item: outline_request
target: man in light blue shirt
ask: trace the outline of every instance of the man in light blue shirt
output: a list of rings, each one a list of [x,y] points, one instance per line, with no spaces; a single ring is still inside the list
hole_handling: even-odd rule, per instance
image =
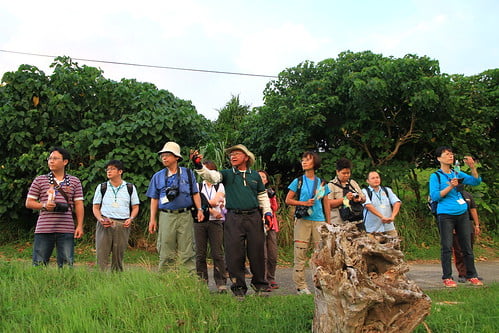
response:
[[[370,171],[366,181],[370,187],[362,190],[366,198],[364,214],[364,220],[366,231],[370,233],[375,232],[381,232],[391,236],[398,236],[396,229],[395,231],[394,221],[399,212],[401,204],[400,200],[393,192],[390,188],[381,186],[381,178],[377,171]]]
[[[139,211],[139,199],[135,186],[122,180],[123,168],[123,163],[118,160],[112,160],[106,164],[105,168],[108,179],[108,181],[97,186],[94,196],[93,203],[93,214],[97,220],[96,229],[96,248],[97,262],[101,270],[108,270],[109,254],[112,254],[111,270],[116,271],[123,271],[123,263],[124,253],[128,245],[128,241],[132,222],[137,216]]]

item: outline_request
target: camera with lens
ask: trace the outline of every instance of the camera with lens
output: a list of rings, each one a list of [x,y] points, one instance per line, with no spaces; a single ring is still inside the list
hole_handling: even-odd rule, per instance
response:
[[[179,193],[179,189],[176,187],[169,187],[167,188],[166,189],[166,196],[169,201],[173,201],[178,195]]]
[[[67,212],[69,208],[69,204],[65,203],[56,203],[56,206],[54,208],[54,212]]]
[[[272,188],[268,188],[267,191],[268,197],[271,198],[275,196],[276,195],[276,191]]]
[[[301,218],[309,216],[308,209],[310,208],[306,206],[296,206],[295,211],[295,217],[297,218]]]
[[[358,198],[359,196],[359,194],[357,193],[353,193],[353,198]]]

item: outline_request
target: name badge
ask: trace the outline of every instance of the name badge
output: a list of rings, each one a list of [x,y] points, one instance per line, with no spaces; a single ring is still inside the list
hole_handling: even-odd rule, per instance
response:
[[[466,204],[466,201],[465,200],[461,198],[462,199],[458,199],[457,202],[462,205],[462,204]]]
[[[166,195],[165,195],[160,198],[161,204],[165,204],[169,202],[168,197],[167,199]]]

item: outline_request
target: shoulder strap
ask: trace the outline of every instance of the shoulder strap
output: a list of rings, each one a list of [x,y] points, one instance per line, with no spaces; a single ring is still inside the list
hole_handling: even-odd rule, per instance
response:
[[[187,173],[189,185],[191,198],[193,194],[193,184],[192,177],[193,179],[191,172],[193,172],[189,169],[185,169],[187,168],[180,167],[180,169],[184,169]]]
[[[101,190],[101,206],[102,204],[103,198],[107,190],[107,182],[103,182],[102,184],[101,182],[100,192]]]
[[[372,192],[370,188],[368,187],[365,188],[367,193],[370,200],[372,201]]]
[[[300,200],[301,190],[303,183],[302,176],[301,176],[297,178],[298,184],[297,183],[297,188],[296,197],[298,201]]]
[[[131,183],[126,182],[128,183],[126,184],[128,192],[131,198],[133,191],[133,186],[135,186]]]

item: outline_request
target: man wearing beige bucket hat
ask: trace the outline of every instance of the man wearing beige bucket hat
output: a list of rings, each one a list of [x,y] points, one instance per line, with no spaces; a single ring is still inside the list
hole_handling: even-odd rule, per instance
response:
[[[151,198],[149,232],[153,233],[158,231],[157,246],[159,254],[159,270],[165,270],[175,265],[177,254],[179,262],[191,272],[195,272],[195,258],[192,209],[197,209],[197,216],[200,222],[204,219],[198,187],[192,170],[177,165],[183,159],[180,152],[180,146],[174,142],[167,142],[158,154],[165,168],[155,173],[151,179],[146,195]],[[159,225],[156,219],[159,210]]]
[[[224,242],[227,268],[232,282],[231,289],[235,296],[244,297],[248,289],[245,280],[244,262],[247,254],[253,276],[251,281],[251,285],[255,292],[269,291],[268,283],[265,278],[265,265],[264,252],[265,232],[259,207],[262,208],[266,223],[270,221],[272,213],[267,192],[258,172],[250,168],[255,162],[254,155],[244,145],[240,144],[226,149],[226,153],[229,155],[232,168],[219,171],[210,170],[201,164],[202,157],[197,151],[191,152],[191,158],[199,175],[205,180],[213,184],[221,183],[225,186],[227,214],[224,229]]]

